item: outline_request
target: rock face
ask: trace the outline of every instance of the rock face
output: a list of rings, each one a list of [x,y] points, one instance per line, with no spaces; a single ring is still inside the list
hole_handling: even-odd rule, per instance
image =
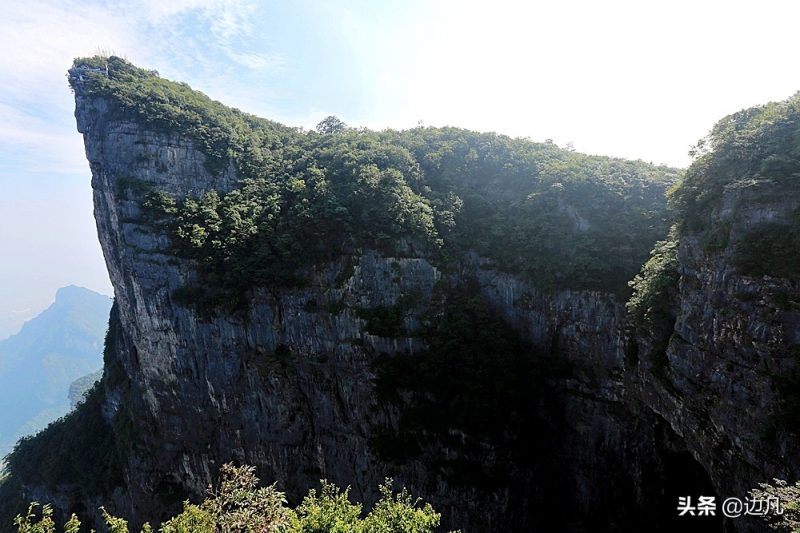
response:
[[[255,465],[263,479],[276,480],[295,498],[324,478],[351,485],[354,498],[369,501],[383,477],[390,475],[436,504],[449,523],[469,531],[506,530],[560,520],[556,515],[537,517],[537,511],[559,499],[579,526],[606,504],[609,516],[622,504],[632,510],[643,496],[633,477],[616,475],[624,469],[624,450],[640,426],[624,420],[622,306],[611,297],[590,292],[541,293],[514,278],[488,269],[475,257],[464,274],[477,277],[487,302],[539,350],[569,359],[579,369],[574,378],[559,384],[562,412],[547,412],[548,416],[568,420],[561,434],[546,436],[553,455],[541,461],[548,469],[519,474],[520,495],[510,487],[486,493],[437,480],[421,462],[390,466],[377,458],[370,444],[375,424],[391,423],[392,413],[378,407],[373,384],[375,359],[384,354],[405,357],[425,350],[421,337],[385,338],[369,334],[357,310],[396,305],[403,294],[418,294],[417,306],[405,319],[410,331],[428,307],[441,273],[424,258],[392,258],[365,249],[318,270],[309,288],[258,290],[244,314],[205,317],[172,301],[172,294],[194,276],[192,267],[168,254],[168,241],[141,220],[140,203],[132,198],[132,179],[180,197],[230,189],[237,182],[233,170],[214,177],[205,170],[203,154],[184,138],[150,131],[130,122],[108,119],[108,102],[76,92],[76,115],[91,167],[98,232],[115,291],[122,333],[114,356],[125,377],[117,387],[107,382],[107,417],[123,406],[134,414],[139,437],[126,469],[126,490],[117,495],[117,513],[129,516],[151,516],[170,511],[186,492],[200,496],[222,462],[233,459]],[[618,484],[626,484],[628,503],[613,488]]]
[[[308,287],[257,289],[242,312],[204,315],[173,300],[173,292],[195,278],[193,266],[171,255],[168,240],[143,219],[136,187],[152,187],[179,197],[232,189],[238,179],[232,166],[216,176],[208,173],[203,153],[186,137],[158,132],[110,113],[108,101],[76,88],[76,117],[91,168],[98,233],[115,291],[120,331],[106,368],[104,414],[110,421],[122,410],[130,414],[135,436],[126,451],[125,485],[97,500],[79,501],[51,487],[27,486],[27,494],[58,501],[61,510],[96,507],[98,501],[134,522],[174,512],[186,495],[200,497],[222,463],[231,460],[254,464],[263,480],[275,480],[295,500],[323,478],[352,487],[352,497],[369,503],[379,482],[388,475],[435,505],[447,525],[469,531],[587,530],[675,530],[677,495],[743,496],[755,483],[775,475],[797,478],[796,443],[780,432],[766,435],[761,424],[776,406],[769,374],[792,368],[784,349],[798,340],[798,313],[772,307],[769,295],[792,288],[783,280],[747,278],[733,274],[725,251],[703,252],[698,234],[681,243],[680,313],[668,351],[668,377],[656,377],[648,361],[627,349],[624,306],[611,295],[582,291],[541,292],[520,280],[493,269],[479,256],[466,259],[461,276],[476,279],[487,305],[526,340],[535,352],[568,361],[570,375],[549,379],[547,402],[533,389],[530,395],[544,421],[530,465],[509,470],[508,480],[490,489],[457,483],[437,475],[424,458],[394,464],[380,458],[372,443],[376,427],[397,425],[397,411],[380,403],[374,385],[376,361],[384,357],[411,357],[426,350],[425,338],[414,336],[388,338],[371,334],[360,310],[398,305],[405,294],[418,296],[404,318],[407,332],[416,330],[435,299],[437,285],[446,277],[425,257],[387,257],[365,248],[316,269]],[[732,230],[767,217],[780,217],[794,205],[729,210]],[[721,522],[689,522],[707,531],[723,528]],[[759,525],[734,520],[729,526],[743,530]],[[729,202],[748,205],[743,192]],[[647,339],[638,339],[639,353],[646,351]],[[499,452],[488,447],[484,452],[488,458]]]
[[[796,373],[800,328],[800,316],[796,302],[800,301],[797,284],[785,279],[766,276],[756,278],[739,274],[733,266],[736,245],[749,233],[765,224],[790,222],[800,203],[797,198],[787,197],[780,199],[766,196],[755,186],[727,190],[718,209],[712,216],[713,226],[683,237],[678,252],[680,275],[677,319],[666,352],[668,370],[664,378],[654,378],[651,365],[643,361],[636,365],[636,389],[642,403],[667,421],[699,463],[703,465],[721,497],[744,497],[757,481],[777,478],[794,480],[800,477],[797,437],[789,432],[785,419],[786,399],[779,383]],[[739,530],[759,529],[759,524],[734,519],[731,524]],[[723,232],[725,245],[708,245],[714,232]],[[641,341],[640,353],[648,352],[647,341]]]

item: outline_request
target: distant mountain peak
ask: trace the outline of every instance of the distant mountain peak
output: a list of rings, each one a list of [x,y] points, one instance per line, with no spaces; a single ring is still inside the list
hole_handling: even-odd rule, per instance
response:
[[[53,420],[65,414],[71,406],[68,397],[70,385],[73,381],[95,371],[103,366],[102,354],[104,334],[112,301],[110,297],[76,285],[69,285],[58,290],[53,304],[25,323],[20,332],[0,342],[0,458],[8,452],[19,437],[36,432]]]
[[[98,298],[110,299],[110,297],[81,286],[73,285],[69,285],[57,289],[55,299],[56,303],[71,303],[82,302],[89,298],[97,297]]]

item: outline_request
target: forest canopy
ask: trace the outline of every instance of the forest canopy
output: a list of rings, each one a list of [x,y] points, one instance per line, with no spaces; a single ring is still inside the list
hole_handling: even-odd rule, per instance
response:
[[[368,247],[393,255],[425,256],[444,269],[458,262],[470,251],[493,260],[496,268],[525,277],[539,287],[605,290],[622,295],[655,242],[665,236],[668,227],[664,192],[679,176],[678,170],[632,161],[580,154],[553,144],[447,127],[376,131],[350,128],[334,116],[324,120],[315,131],[305,132],[229,108],[182,83],[171,82],[116,57],[77,58],[69,80],[80,94],[107,98],[112,118],[135,121],[151,129],[189,136],[205,154],[207,170],[216,174],[233,165],[240,183],[234,190],[184,199],[131,183],[124,184],[124,193],[141,201],[149,221],[170,235],[175,253],[195,260],[202,279],[197,287],[186,287],[186,300],[228,301],[255,286],[303,284],[309,267]]]
[[[759,185],[765,189],[783,194],[800,189],[800,92],[787,99],[742,110],[724,118],[715,125],[709,134],[698,142],[692,152],[695,158],[684,178],[670,195],[678,215],[679,228],[684,231],[701,229],[720,204],[724,191],[738,187]]]

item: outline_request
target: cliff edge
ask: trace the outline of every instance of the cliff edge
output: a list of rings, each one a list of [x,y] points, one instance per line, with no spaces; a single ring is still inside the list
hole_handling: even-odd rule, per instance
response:
[[[470,531],[527,531],[537,528],[674,530],[676,497],[690,491],[733,497],[774,475],[796,477],[795,437],[778,427],[758,424],[787,403],[774,395],[775,377],[792,372],[781,350],[797,344],[796,283],[790,279],[734,275],[724,244],[712,253],[698,248],[704,229],[687,229],[668,247],[677,252],[665,277],[671,299],[656,321],[642,304],[633,330],[626,317],[627,286],[655,244],[669,233],[665,192],[680,176],[674,169],[579,154],[555,146],[450,128],[373,132],[337,126],[306,133],[227,108],[197,92],[114,57],[78,60],[69,75],[76,99],[76,117],[91,168],[97,228],[116,296],[106,347],[105,377],[78,415],[17,448],[2,490],[23,500],[53,501],[60,512],[92,513],[100,504],[135,523],[167,517],[186,497],[198,498],[226,460],[251,464],[296,500],[323,478],[351,488],[354,499],[369,502],[378,483],[388,475],[434,504],[447,526]],[[731,230],[786,216],[798,207],[790,198],[753,211],[744,191],[726,197],[714,218]],[[52,454],[53,439],[89,432],[99,443],[74,442],[68,452],[102,444],[103,453],[66,468]],[[779,287],[787,309],[773,308]],[[633,298],[650,290],[639,283]]]

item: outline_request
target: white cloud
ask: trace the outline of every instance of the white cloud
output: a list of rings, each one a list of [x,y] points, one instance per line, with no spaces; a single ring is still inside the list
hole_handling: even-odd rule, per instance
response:
[[[3,74],[0,89],[0,246],[5,252],[0,265],[0,322],[10,315],[10,310],[51,299],[56,289],[71,282],[108,292],[109,286],[94,227],[87,165],[80,135],[74,130],[73,101],[65,76],[74,57],[94,54],[100,49],[111,50],[145,66],[173,68],[181,78],[190,79],[192,73],[214,72],[206,68],[203,50],[215,46],[224,55],[236,51],[240,69],[264,70],[282,67],[285,61],[262,50],[252,54],[238,40],[252,30],[247,17],[253,4],[244,1],[136,0],[117,4],[74,0],[35,0],[23,2],[4,2],[0,26],[0,70]],[[186,22],[191,19],[201,26],[186,34]],[[214,79],[218,87],[225,87],[222,79]]]
[[[128,24],[104,8],[74,1],[60,2],[34,1],[8,3],[3,7],[4,15],[0,22],[0,45],[7,53],[0,55],[0,67],[4,74],[4,82],[0,92],[0,98],[6,100],[10,97],[26,100],[37,100],[42,97],[48,98],[54,89],[66,90],[65,73],[74,56],[92,54],[98,46],[119,50],[136,49],[135,36]]]
[[[219,2],[211,9],[205,10],[206,17],[212,22],[211,26],[212,30],[218,39],[228,42],[243,35],[250,35],[253,30],[251,15],[256,11],[256,3],[246,0],[224,0]]]
[[[0,70],[4,73],[0,94],[0,173],[17,176],[21,173],[88,174],[88,166],[83,155],[83,146],[72,117],[73,100],[65,78],[66,71],[75,56],[91,54],[100,46],[117,49],[133,49],[135,38],[129,27],[102,7],[92,7],[80,2],[63,2],[33,1],[4,4],[4,16],[0,22],[0,45],[7,53],[0,55]]]
[[[86,172],[87,168],[72,116],[73,101],[65,79],[66,71],[74,57],[93,54],[100,49],[114,51],[144,65],[165,66],[182,79],[194,79],[213,88],[229,88],[232,68],[211,67],[204,58],[204,47],[215,46],[235,64],[256,74],[272,72],[287,67],[287,58],[264,51],[248,51],[241,41],[252,30],[249,18],[255,8],[253,2],[242,0],[175,0],[168,2],[157,0],[140,0],[105,4],[75,0],[58,1],[35,0],[31,2],[15,2],[4,5],[4,15],[0,22],[0,45],[7,53],[0,55],[0,69],[3,73],[3,83],[0,87],[0,152],[6,167],[11,159],[16,164],[28,164],[31,171]],[[193,28],[205,42],[198,42],[194,35],[186,35],[180,23],[186,15],[194,15],[214,38],[202,35],[202,27]],[[234,89],[221,92],[220,97],[241,92]]]
[[[250,52],[246,53],[239,53],[232,51],[227,55],[238,64],[255,71],[273,72],[277,72],[285,69],[288,64],[287,58],[279,54],[271,54]]]
[[[687,149],[723,115],[770,100],[785,98],[800,88],[800,71],[789,67],[794,61],[796,22],[800,16],[800,3],[785,1],[744,2],[734,1],[675,2],[605,1],[520,2],[497,0],[491,3],[462,0],[426,3],[414,16],[397,20],[389,30],[373,23],[374,16],[350,12],[340,20],[364,66],[362,83],[375,85],[364,121],[375,126],[412,126],[419,118],[432,125],[452,125],[541,139],[552,138],[561,144],[572,140],[578,150],[683,165],[688,163]]]
[[[8,167],[13,166],[15,174],[21,171],[35,173],[66,174],[88,174],[88,165],[84,156],[81,138],[71,125],[27,114],[19,109],[0,102],[0,152],[3,156],[0,165],[0,175]]]
[[[169,22],[169,19],[189,11],[201,10],[205,11],[218,9],[225,1],[217,0],[171,0],[168,2],[161,0],[141,0],[132,2],[119,2],[116,7],[121,8],[128,7],[128,16],[132,15],[136,17],[140,17],[150,24],[157,25]]]

